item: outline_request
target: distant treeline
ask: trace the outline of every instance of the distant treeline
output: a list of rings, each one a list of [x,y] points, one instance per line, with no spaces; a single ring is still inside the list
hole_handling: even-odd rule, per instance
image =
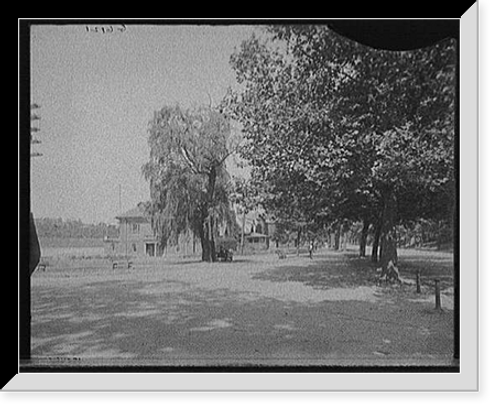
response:
[[[103,223],[95,224],[88,224],[84,223],[80,220],[64,220],[61,218],[36,218],[35,221],[38,237],[71,238],[98,238],[102,239],[106,236],[113,238],[118,237],[119,231],[116,226]]]

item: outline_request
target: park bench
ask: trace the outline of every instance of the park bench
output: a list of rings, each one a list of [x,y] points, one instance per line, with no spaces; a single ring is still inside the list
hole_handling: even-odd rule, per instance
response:
[[[116,260],[112,261],[112,269],[114,270],[118,268],[125,268],[129,269],[132,268],[133,263],[129,260]]]
[[[47,260],[43,260],[43,258],[39,263],[37,267],[37,269],[38,269],[45,272],[47,267],[49,266],[49,264]]]
[[[277,249],[276,253],[278,257],[278,259],[286,259],[287,257],[286,253],[282,252],[284,251],[278,250]]]

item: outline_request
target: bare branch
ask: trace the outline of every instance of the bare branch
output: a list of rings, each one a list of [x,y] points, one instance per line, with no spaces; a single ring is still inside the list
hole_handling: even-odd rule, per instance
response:
[[[208,95],[209,99],[209,107],[211,110],[212,106],[212,99],[210,93],[208,91],[204,92]]]
[[[181,156],[182,154],[183,158],[194,173],[198,173],[199,174],[203,173],[196,165],[192,158],[192,157],[184,146],[180,146]]]

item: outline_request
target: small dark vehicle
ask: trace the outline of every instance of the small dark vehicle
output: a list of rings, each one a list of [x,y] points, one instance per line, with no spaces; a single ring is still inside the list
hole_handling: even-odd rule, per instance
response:
[[[233,238],[228,237],[226,238],[220,238],[216,240],[216,257],[218,261],[230,262],[233,261],[233,254],[236,249],[237,245],[237,241]]]
[[[218,260],[231,262],[233,259],[233,251],[230,249],[223,248],[222,244],[216,254],[217,261]]]

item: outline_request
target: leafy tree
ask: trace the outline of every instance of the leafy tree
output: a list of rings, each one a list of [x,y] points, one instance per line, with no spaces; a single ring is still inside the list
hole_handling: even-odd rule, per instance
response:
[[[103,223],[95,224],[90,224],[82,223],[81,220],[64,220],[61,218],[37,218],[35,221],[38,237],[44,237],[67,238],[87,238],[102,239],[107,236],[112,237],[118,237],[118,230],[116,226]]]
[[[268,191],[264,203],[279,215],[298,215],[294,219],[324,224],[342,220],[363,221],[365,235],[371,223],[375,227],[376,259],[380,240],[382,256],[398,261],[394,240],[395,225],[402,220],[414,220],[423,215],[442,215],[442,209],[434,201],[440,198],[450,205],[453,198],[454,103],[456,46],[452,39],[427,49],[399,52],[375,50],[345,39],[324,26],[270,26],[265,37],[248,39],[230,59],[238,79],[243,86],[243,92],[230,94],[227,99],[233,115],[240,121],[246,142],[241,155],[253,166],[252,179],[266,183]],[[408,207],[414,193],[421,195],[413,207]]]
[[[232,218],[229,202],[230,182],[225,166],[225,161],[231,152],[230,129],[229,121],[220,111],[209,108],[198,108],[190,110],[184,110],[178,106],[166,106],[156,112],[149,126],[149,135],[150,159],[143,167],[143,174],[150,184],[151,199],[147,206],[154,228],[159,235],[163,245],[176,244],[181,233],[190,230],[201,240],[203,261],[215,262],[215,234],[219,224],[223,222],[231,222]]]

